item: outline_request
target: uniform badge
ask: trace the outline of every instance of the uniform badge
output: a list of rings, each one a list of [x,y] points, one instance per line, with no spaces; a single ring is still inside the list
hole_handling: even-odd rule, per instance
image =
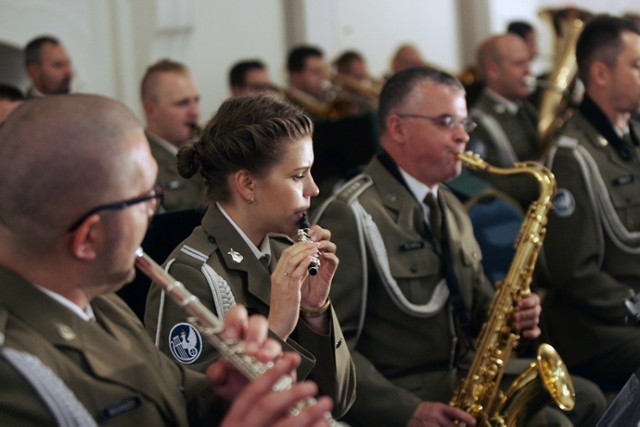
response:
[[[75,339],[76,335],[72,328],[67,325],[63,324],[57,324],[57,326],[58,332],[63,339],[67,341],[71,341]]]
[[[564,188],[559,188],[553,200],[553,210],[557,216],[561,218],[565,218],[571,216],[575,210],[575,201],[574,197],[570,191]]]
[[[231,248],[229,252],[228,253],[231,257],[234,262],[239,263],[243,260],[243,256],[239,253],[235,251]]]
[[[203,346],[202,338],[199,331],[192,325],[188,323],[177,323],[171,330],[169,334],[169,346],[171,353],[175,359],[184,364],[191,364],[200,356]]]

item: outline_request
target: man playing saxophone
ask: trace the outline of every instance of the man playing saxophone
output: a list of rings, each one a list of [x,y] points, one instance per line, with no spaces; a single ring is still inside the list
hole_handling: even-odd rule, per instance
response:
[[[451,75],[429,68],[413,68],[396,74],[388,80],[381,94],[378,112],[383,153],[372,160],[362,174],[348,183],[316,211],[313,220],[330,231],[344,262],[338,269],[332,286],[331,297],[356,366],[358,394],[347,419],[352,425],[419,426],[429,425],[450,426],[456,421],[475,426],[475,420],[465,412],[447,405],[461,376],[473,357],[471,342],[483,324],[494,292],[481,267],[481,254],[468,217],[462,205],[443,184],[461,174],[461,163],[457,156],[464,148],[475,125],[468,117],[463,86]],[[535,293],[518,301],[513,314],[513,327],[526,339],[533,340],[539,337],[540,299]],[[594,424],[605,404],[585,398],[573,422],[581,426]],[[565,415],[546,407],[535,419],[542,425],[572,425]]]

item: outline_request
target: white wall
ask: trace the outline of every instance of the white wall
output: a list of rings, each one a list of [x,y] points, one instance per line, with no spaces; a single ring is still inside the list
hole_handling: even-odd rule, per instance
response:
[[[19,47],[38,34],[49,33],[59,36],[71,54],[77,74],[74,90],[98,93],[120,99],[139,113],[138,88],[142,73],[151,62],[166,56],[185,62],[192,70],[201,91],[202,121],[208,118],[228,95],[227,75],[230,65],[241,58],[258,57],[267,62],[272,79],[279,85],[285,84],[285,62],[288,49],[293,43],[302,41],[315,44],[324,49],[328,59],[332,59],[344,49],[357,48],[367,57],[372,74],[381,76],[387,71],[392,53],[399,44],[410,41],[418,46],[427,60],[453,71],[459,71],[473,60],[475,49],[482,39],[491,33],[504,31],[507,21],[518,18],[531,21],[538,29],[543,57],[550,56],[550,30],[536,14],[542,7],[567,5],[561,0],[225,0],[0,0],[0,42]],[[640,10],[640,0],[581,0],[579,6],[590,11],[617,13]]]

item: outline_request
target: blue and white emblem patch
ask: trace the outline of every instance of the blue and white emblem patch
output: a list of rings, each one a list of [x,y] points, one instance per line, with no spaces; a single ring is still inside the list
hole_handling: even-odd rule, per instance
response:
[[[192,325],[188,323],[177,323],[171,330],[169,334],[169,346],[171,353],[175,359],[184,364],[191,364],[200,356],[203,346],[202,338],[199,331]]]
[[[564,188],[559,188],[553,200],[553,209],[556,215],[561,218],[565,218],[571,216],[575,210],[575,201],[574,197],[570,191]]]

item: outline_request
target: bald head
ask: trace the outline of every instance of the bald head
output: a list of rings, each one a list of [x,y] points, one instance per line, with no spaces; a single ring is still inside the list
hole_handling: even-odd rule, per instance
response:
[[[95,205],[105,202],[122,190],[122,186],[132,181],[135,170],[130,154],[131,135],[137,132],[143,137],[143,128],[133,114],[122,104],[103,97],[87,95],[61,95],[28,101],[18,107],[0,130],[0,201],[0,230],[9,231],[17,236],[28,236],[32,239],[47,239],[65,231],[75,217]]]
[[[397,72],[410,68],[421,66],[425,66],[426,64],[417,48],[413,45],[409,44],[406,44],[399,47],[394,56],[392,60],[392,72],[396,73]]]
[[[508,33],[490,37],[482,43],[478,50],[478,62],[483,78],[490,89],[502,96],[513,101],[519,100],[528,96],[530,92],[530,88],[527,83],[527,79],[530,73],[530,61],[526,43],[517,35]]]

